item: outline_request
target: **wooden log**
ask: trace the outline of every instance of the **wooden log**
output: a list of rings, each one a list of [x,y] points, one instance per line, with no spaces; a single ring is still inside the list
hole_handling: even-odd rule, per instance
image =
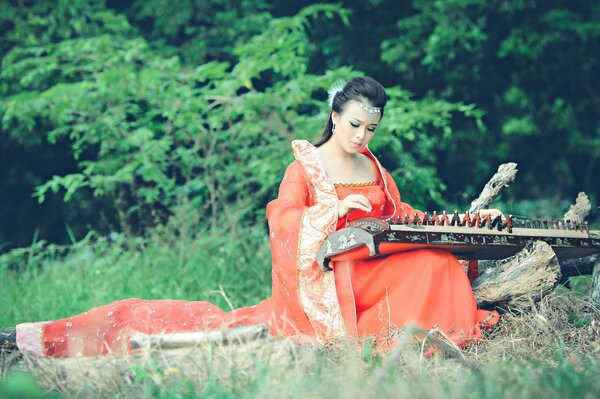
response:
[[[591,274],[596,260],[596,255],[575,259],[571,259],[560,262],[563,274],[562,278],[562,282],[565,282],[568,277],[579,275],[586,275]],[[570,205],[569,210],[564,214],[563,219],[578,223],[583,223],[585,219],[588,215],[591,209],[591,204],[587,195],[583,192],[579,192],[574,204]]]
[[[592,283],[590,289],[590,298],[592,302],[598,306],[600,306],[600,258],[598,258],[595,263],[593,270],[592,279]]]
[[[575,202],[576,203],[571,205],[568,211],[564,214],[563,219],[570,220],[578,223],[582,223],[588,215],[591,210],[591,203],[588,197],[584,192],[579,192]]]
[[[497,171],[484,187],[478,198],[472,201],[468,212],[472,214],[482,209],[486,209],[500,193],[500,191],[514,181],[517,171],[517,163],[507,163],[499,166]]]
[[[560,284],[567,283],[569,277],[584,275],[591,275],[595,264],[600,255],[593,255],[575,259],[568,259],[560,261],[561,273],[561,277]],[[580,192],[577,197],[574,204],[571,205],[568,211],[564,214],[563,219],[578,223],[583,223],[585,218],[587,217],[591,209],[591,204],[588,197],[584,192]],[[479,262],[479,267],[480,273],[491,268],[495,268],[499,263],[499,261],[483,260]],[[600,237],[600,231],[596,230],[589,230],[590,237]]]
[[[497,171],[486,184],[477,198],[470,203],[469,214],[473,214],[483,209],[488,208],[493,201],[500,193],[502,189],[514,181],[517,171],[517,163],[510,163],[500,164]],[[489,268],[491,265],[490,261],[479,261],[479,268],[482,270]],[[468,269],[468,261],[460,261],[461,264],[466,272]]]
[[[564,260],[560,262],[562,272],[561,283],[566,283],[569,277],[581,275],[591,275],[599,258],[598,254],[576,259]],[[568,211],[564,214],[563,219],[578,223],[583,223],[585,219],[589,214],[591,210],[591,203],[588,197],[584,192],[579,192],[574,204],[570,206]],[[595,237],[600,236],[600,231],[590,231],[590,236]]]
[[[494,267],[489,268],[478,278],[472,284],[473,292],[479,307],[511,307],[524,309],[529,307],[532,301],[537,301],[553,290],[560,278],[561,274],[560,266],[555,253],[547,243],[541,241],[537,241],[528,245],[520,252],[512,257],[496,262]]]

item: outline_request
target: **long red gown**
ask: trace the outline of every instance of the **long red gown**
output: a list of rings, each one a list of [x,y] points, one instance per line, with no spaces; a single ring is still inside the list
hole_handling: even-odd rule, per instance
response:
[[[154,334],[194,331],[260,324],[268,325],[273,335],[291,336],[301,341],[309,340],[326,343],[343,336],[375,338],[385,346],[388,338],[400,327],[412,324],[424,329],[439,328],[459,345],[481,337],[481,328],[495,323],[498,319],[498,313],[478,310],[466,273],[456,258],[447,252],[432,250],[418,250],[398,253],[382,258],[367,260],[332,262],[333,272],[321,272],[315,261],[317,251],[326,236],[350,221],[367,216],[387,216],[413,214],[416,210],[401,201],[396,184],[367,148],[364,152],[377,166],[379,173],[377,181],[364,184],[336,187],[329,179],[314,147],[306,141],[295,141],[292,145],[296,159],[287,169],[280,186],[278,198],[270,202],[267,207],[272,255],[272,296],[257,305],[226,312],[209,302],[199,301],[125,299],[92,309],[79,315],[49,322],[24,323],[17,326],[17,342],[20,349],[38,356],[59,357],[73,357],[126,352],[130,350],[129,338],[135,333]],[[372,212],[352,211],[346,217],[338,219],[338,201],[351,193],[363,193],[372,204]]]

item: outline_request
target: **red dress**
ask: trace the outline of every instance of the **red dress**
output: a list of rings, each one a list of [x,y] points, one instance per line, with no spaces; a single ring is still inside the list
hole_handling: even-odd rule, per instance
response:
[[[267,207],[272,255],[272,296],[257,305],[226,312],[209,302],[197,301],[127,299],[92,309],[79,315],[49,322],[24,323],[17,326],[17,342],[20,349],[38,356],[75,357],[125,352],[130,350],[129,339],[135,333],[154,334],[184,332],[261,324],[269,326],[271,333],[324,343],[343,336],[377,338],[383,345],[397,328],[410,324],[426,329],[438,327],[459,345],[481,337],[480,330],[484,321],[488,326],[498,321],[497,313],[478,310],[467,276],[456,258],[447,252],[431,250],[420,250],[398,253],[382,258],[368,260],[332,262],[333,272],[321,272],[316,262],[316,254],[325,237],[348,222],[366,216],[393,216],[416,211],[401,201],[397,187],[391,177],[367,149],[364,153],[378,166],[379,174],[377,181],[367,185],[336,187],[329,179],[314,147],[305,141],[294,141],[293,146],[296,159],[288,168],[280,186],[278,198],[270,202]],[[338,220],[338,200],[351,193],[362,193],[368,197],[372,205],[372,212],[353,211]]]
[[[444,331],[455,343],[463,343],[471,338],[480,336],[480,322],[489,316],[495,318],[498,314],[478,310],[471,291],[470,282],[462,266],[453,255],[445,251],[427,250],[415,250],[395,254],[382,258],[367,260],[337,262],[335,266],[336,286],[342,287],[344,278],[350,281],[351,292],[338,292],[339,301],[353,302],[352,306],[356,309],[355,320],[346,321],[346,325],[356,324],[356,335],[360,337],[377,337],[381,340],[391,336],[400,326],[415,325],[424,329],[437,327]],[[338,229],[346,223],[367,216],[382,216],[385,202],[385,194],[380,184],[375,184],[351,187],[336,187],[340,200],[352,193],[359,193],[365,195],[372,205],[372,212],[352,211],[347,220],[341,219],[338,223]]]

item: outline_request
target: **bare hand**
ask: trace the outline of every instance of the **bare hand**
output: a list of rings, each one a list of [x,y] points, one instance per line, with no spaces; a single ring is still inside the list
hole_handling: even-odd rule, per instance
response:
[[[493,208],[491,209],[482,209],[478,212],[482,218],[487,217],[488,213],[492,220],[499,216],[501,216],[503,220],[506,219],[506,218],[502,212],[498,209]]]
[[[338,212],[338,216],[342,217],[346,215],[353,209],[359,209],[369,213],[372,209],[371,205],[368,199],[364,195],[360,194],[350,194],[342,200],[339,201]]]

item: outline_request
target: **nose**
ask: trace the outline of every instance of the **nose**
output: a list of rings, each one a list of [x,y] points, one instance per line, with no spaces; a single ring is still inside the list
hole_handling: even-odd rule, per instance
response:
[[[363,129],[356,129],[356,131],[355,138],[361,140],[365,137],[366,133],[366,128],[361,128]]]

